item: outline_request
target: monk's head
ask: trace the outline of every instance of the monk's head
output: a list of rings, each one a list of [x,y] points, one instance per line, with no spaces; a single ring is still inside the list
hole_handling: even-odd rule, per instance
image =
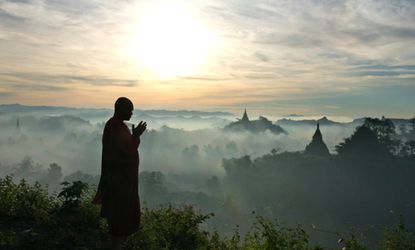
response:
[[[116,101],[114,106],[115,108],[114,116],[122,120],[130,120],[130,117],[131,119],[133,108],[134,110],[133,104],[128,98],[124,97],[119,97]]]

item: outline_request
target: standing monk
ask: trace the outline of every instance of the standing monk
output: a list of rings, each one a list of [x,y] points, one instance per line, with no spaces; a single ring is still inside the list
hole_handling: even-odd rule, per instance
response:
[[[136,128],[132,127],[132,134],[123,121],[131,119],[133,108],[133,104],[127,97],[119,97],[115,103],[115,111],[113,116],[106,122],[103,134],[102,143],[103,144],[102,157],[101,176],[96,195],[93,201],[94,204],[101,204],[101,217],[107,219],[112,245],[112,249],[121,249],[121,245],[125,242],[128,236],[134,233],[138,230],[140,221],[140,204],[138,190],[138,170],[139,162],[138,147],[140,143],[140,135],[145,131],[147,124],[141,121]]]

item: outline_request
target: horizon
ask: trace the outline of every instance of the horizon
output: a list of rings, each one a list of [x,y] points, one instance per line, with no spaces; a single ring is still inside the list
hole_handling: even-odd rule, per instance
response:
[[[415,26],[415,1],[309,1],[291,2],[209,1],[205,2],[167,1],[148,2],[139,0],[117,3],[105,0],[90,1],[6,0],[0,3],[0,96],[2,102],[36,105],[110,108],[117,97],[126,95],[141,109],[198,110],[205,111],[220,110],[237,114],[245,108],[257,114],[276,116],[287,114],[302,114],[306,116],[379,117],[413,117],[415,102]]]
[[[251,120],[259,119],[262,115],[263,116],[272,121],[285,119],[302,121],[303,120],[318,120],[326,118],[331,121],[342,123],[349,123],[359,119],[366,118],[380,118],[384,117],[388,119],[413,119],[415,116],[404,117],[372,116],[360,116],[352,117],[321,114],[322,115],[313,115],[295,114],[267,115],[262,113],[252,112],[248,109],[246,109],[248,115]],[[235,118],[242,117],[244,110],[240,110],[240,114],[225,111],[215,110],[207,110],[185,109],[147,109],[135,108],[133,109],[142,112],[157,112],[162,111],[175,113],[173,112],[181,113],[179,112],[200,113],[207,113],[203,115],[209,116],[215,113],[223,113],[222,115],[218,114],[215,116],[219,116],[229,117],[233,119]],[[30,105],[18,103],[0,103],[0,106],[15,106],[13,105],[28,107],[47,107],[56,108],[79,109],[94,109],[98,110],[102,109],[107,110],[113,110],[113,107],[106,107],[68,106],[39,105]],[[134,119],[134,113],[132,118]]]

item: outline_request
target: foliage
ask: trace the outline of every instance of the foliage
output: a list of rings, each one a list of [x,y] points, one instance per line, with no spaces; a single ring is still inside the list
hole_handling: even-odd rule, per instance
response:
[[[6,245],[15,245],[19,243],[21,237],[23,237],[29,233],[32,233],[33,226],[48,220],[49,216],[48,212],[52,209],[54,200],[50,197],[48,197],[47,191],[42,188],[38,182],[33,185],[29,185],[25,180],[21,180],[19,184],[14,183],[11,176],[7,176],[2,179],[0,177],[0,247]]]
[[[20,221],[25,221],[29,222],[41,220],[45,218],[53,203],[53,198],[49,197],[47,191],[42,188],[40,184],[36,182],[34,185],[29,185],[23,178],[19,184],[14,183],[12,176],[7,176],[2,179],[0,177],[0,219],[5,220],[12,217]]]
[[[375,132],[371,131],[373,130],[364,125],[356,128],[355,132],[348,138],[345,139],[344,142],[339,143],[335,148],[339,156],[352,156],[360,158],[365,157],[374,156],[378,156],[383,152],[382,146],[377,137]]]
[[[297,224],[296,228],[291,228],[283,226],[277,220],[273,221],[267,220],[261,216],[257,216],[257,222],[253,226],[252,230],[247,233],[244,244],[244,249],[263,249],[270,250],[279,249],[283,250],[284,249],[289,250],[294,249],[298,250],[313,249],[319,249],[317,248],[313,248],[309,246],[308,237],[305,231]]]
[[[178,208],[168,205],[155,210],[151,210],[145,207],[141,218],[140,231],[132,239],[132,241],[136,247],[135,249],[189,249],[196,249],[208,245],[208,233],[204,231],[199,230],[199,224],[210,218],[213,214],[204,215],[195,210],[193,206],[188,205]]]
[[[351,236],[350,237],[344,238],[340,238],[337,242],[344,245],[342,249],[347,250],[365,250],[367,249],[361,241],[359,240],[358,239],[354,233],[353,233],[349,235]]]
[[[105,221],[100,217],[99,208],[91,203],[93,197],[86,184],[78,181],[70,183],[63,183],[63,188],[57,197],[48,195],[46,190],[37,183],[30,185],[23,180],[18,184],[14,183],[10,175],[0,180],[0,249],[108,249],[109,243],[108,230]],[[231,238],[223,237],[215,230],[209,231],[201,229],[202,224],[214,215],[202,213],[193,206],[187,205],[180,207],[168,205],[155,209],[144,208],[141,216],[140,231],[128,238],[129,249],[186,249],[231,250],[244,249],[248,250],[263,249],[321,249],[310,244],[308,236],[299,224],[294,227],[285,226],[277,220],[268,220],[261,216],[256,216],[256,220],[249,231],[242,237],[237,226]],[[384,237],[380,243],[381,249],[415,249],[415,236],[414,231],[406,228],[401,219],[396,229],[386,229]],[[348,249],[366,249],[353,235],[341,243]]]
[[[63,182],[62,184],[64,187],[62,191],[58,195],[58,197],[60,197],[64,198],[64,205],[72,205],[74,206],[79,205],[81,199],[83,194],[89,186],[87,184],[80,181],[74,181],[71,186],[69,182]]]
[[[364,124],[364,126],[368,127],[370,129],[376,134],[377,138],[384,149],[391,153],[396,153],[397,147],[398,149],[399,144],[398,140],[396,138],[395,126],[393,122],[389,119],[385,119],[383,116],[382,119],[374,118],[366,118]]]
[[[383,239],[381,240],[379,249],[390,250],[415,250],[415,231],[407,228],[404,223],[402,216],[401,216],[397,225],[396,228],[392,229],[387,228],[385,230]]]

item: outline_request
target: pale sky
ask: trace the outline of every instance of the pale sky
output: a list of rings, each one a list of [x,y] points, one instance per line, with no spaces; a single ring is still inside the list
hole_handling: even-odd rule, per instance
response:
[[[280,116],[293,113],[308,115],[332,115],[354,117],[366,116],[413,117],[415,112],[415,1],[375,0],[310,1],[232,0],[212,1],[70,0],[0,0],[0,104],[15,103],[30,105],[49,105],[87,107],[111,107],[118,96],[130,97],[138,109],[183,109],[240,112],[245,108],[256,114]]]

